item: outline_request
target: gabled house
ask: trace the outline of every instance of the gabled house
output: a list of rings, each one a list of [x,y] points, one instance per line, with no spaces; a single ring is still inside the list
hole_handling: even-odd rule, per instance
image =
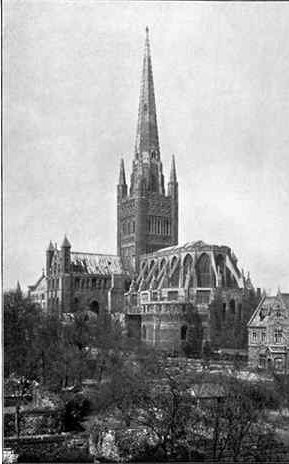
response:
[[[289,369],[288,350],[289,352],[289,293],[283,293],[279,290],[276,296],[263,296],[248,324],[248,347],[249,351],[248,355],[251,366],[266,369],[270,369],[282,373],[287,373]]]

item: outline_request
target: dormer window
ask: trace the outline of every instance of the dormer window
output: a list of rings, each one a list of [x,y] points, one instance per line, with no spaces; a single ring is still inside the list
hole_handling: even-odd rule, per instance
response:
[[[260,311],[259,316],[261,321],[265,318],[266,314],[267,313],[266,308],[262,307]]]

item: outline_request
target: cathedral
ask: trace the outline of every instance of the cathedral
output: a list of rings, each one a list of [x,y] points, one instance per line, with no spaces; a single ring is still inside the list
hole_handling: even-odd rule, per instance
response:
[[[210,244],[199,241],[194,241],[178,246],[178,184],[175,158],[172,156],[170,173],[167,185],[164,176],[159,143],[152,65],[148,27],[146,32],[136,138],[130,180],[128,184],[123,159],[121,160],[117,193],[117,255],[112,255],[74,251],[66,235],[60,248],[51,241],[46,252],[46,262],[45,279],[40,277],[41,288],[37,284],[29,287],[30,297],[36,301],[45,294],[45,308],[47,312],[62,315],[72,314],[81,309],[86,309],[98,314],[102,311],[120,315],[125,322],[128,334],[156,347],[168,351],[179,351],[186,341],[189,327],[193,324],[192,314],[197,315],[202,327],[202,343],[211,341],[212,335],[210,307],[217,294],[221,301],[223,321],[230,313],[232,324],[239,321],[249,322],[249,315],[243,309],[243,300],[254,291],[249,277],[245,277],[238,267],[236,257],[229,247]]]

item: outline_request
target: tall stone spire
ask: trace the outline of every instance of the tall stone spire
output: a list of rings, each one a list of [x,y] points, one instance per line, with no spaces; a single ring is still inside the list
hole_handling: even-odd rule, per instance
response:
[[[145,154],[151,155],[153,151],[158,159],[159,155],[159,144],[157,123],[155,99],[151,58],[149,38],[149,30],[146,26],[146,34],[144,55],[140,96],[139,103],[138,121],[137,128],[135,151],[136,158],[141,157]]]

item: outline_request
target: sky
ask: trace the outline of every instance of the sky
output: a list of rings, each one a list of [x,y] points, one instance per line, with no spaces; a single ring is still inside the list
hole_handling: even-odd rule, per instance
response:
[[[289,130],[289,4],[285,2],[147,2],[48,0],[3,0],[3,208],[4,288],[13,288],[18,279],[23,288],[36,282],[45,264],[45,251],[50,240],[60,245],[66,232],[74,251],[116,253],[116,187],[121,156],[125,158],[126,176],[130,175],[135,141],[145,28],[149,27],[161,155],[167,182],[170,167],[171,155],[175,154],[179,188],[179,243],[196,240],[230,246],[238,258],[239,267],[250,273],[254,285],[273,293],[278,289],[289,292]]]

